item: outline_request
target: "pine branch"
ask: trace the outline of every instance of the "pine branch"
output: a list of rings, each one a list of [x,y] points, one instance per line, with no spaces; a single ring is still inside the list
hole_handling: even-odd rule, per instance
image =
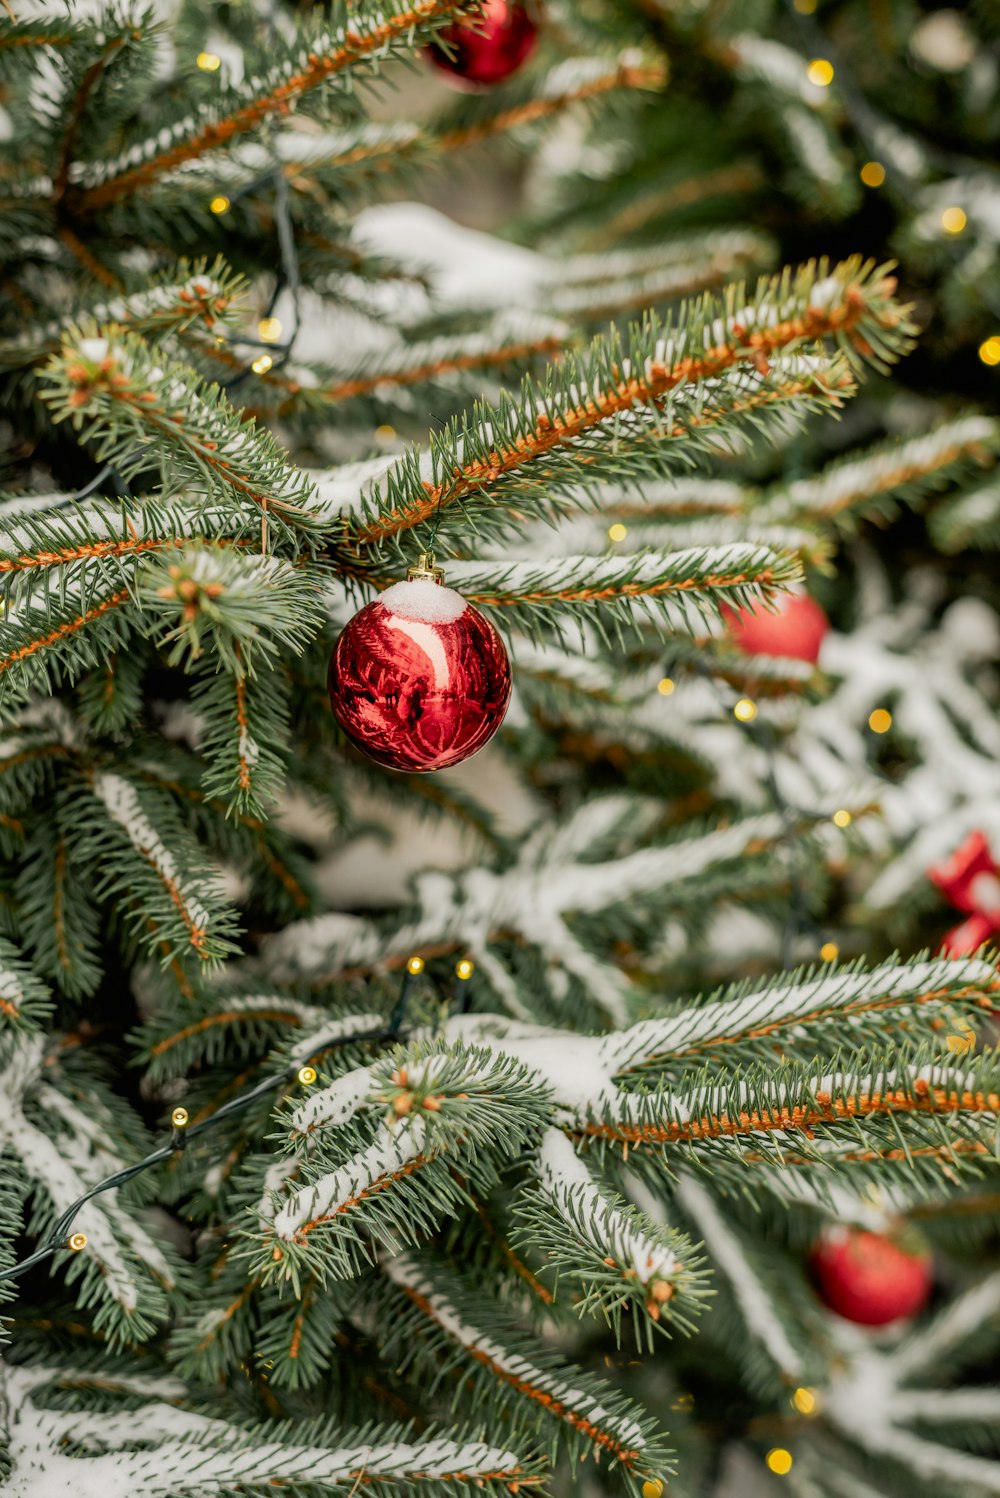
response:
[[[139,941],[152,948],[165,964],[175,957],[183,964],[193,956],[201,966],[212,965],[236,948],[234,915],[223,899],[215,870],[205,868],[202,850],[186,832],[169,801],[115,771],[101,769],[88,778],[93,800],[79,809],[80,835],[88,838],[95,869],[99,870],[95,894],[124,902],[124,921]]]
[[[287,177],[311,181],[318,173],[322,181],[329,173],[339,198],[354,174],[365,181],[372,171],[394,173],[409,164],[429,165],[442,156],[555,116],[576,105],[622,91],[659,91],[666,81],[666,69],[660,59],[644,58],[631,51],[612,61],[601,57],[568,59],[536,84],[532,95],[495,112],[476,110],[476,119],[443,130],[395,123],[390,126],[366,124],[333,147],[323,139],[315,143],[294,134],[278,145]]]
[[[537,1132],[545,1112],[545,1097],[524,1067],[510,1057],[473,1049],[436,1050],[426,1047],[345,1077],[298,1107],[292,1115],[291,1140],[308,1149],[310,1185],[298,1188],[284,1201],[278,1198],[264,1216],[267,1230],[250,1263],[265,1280],[278,1277],[300,1285],[304,1271],[325,1280],[355,1277],[372,1257],[374,1242],[394,1248],[413,1242],[465,1197],[468,1189],[487,1192],[497,1179],[493,1158],[516,1157]],[[372,1128],[371,1113],[381,1111],[386,1121]]]
[[[486,1418],[511,1420],[515,1428],[537,1430],[539,1414],[544,1416],[552,1457],[561,1449],[580,1459],[607,1460],[609,1467],[639,1486],[644,1477],[671,1471],[673,1463],[649,1417],[614,1389],[533,1342],[506,1318],[484,1306],[482,1296],[463,1285],[459,1275],[425,1259],[404,1255],[385,1262],[383,1270],[397,1293],[379,1305],[378,1329],[388,1356],[412,1365],[417,1376],[447,1376],[459,1386],[471,1384],[474,1402],[486,1406]],[[427,1331],[435,1336],[428,1348]]]
[[[248,554],[211,546],[191,546],[149,559],[139,580],[138,591],[144,613],[167,626],[162,639],[171,645],[170,664],[189,666],[208,655],[213,669],[223,668],[236,678],[252,677],[259,663],[271,668],[285,653],[299,654],[318,628],[319,614],[316,583],[304,571],[273,555]]]
[[[106,1174],[121,1168],[130,1155],[115,1138],[114,1113],[104,1088],[91,1085],[76,1099],[66,1074],[46,1066],[42,1037],[28,1036],[6,1050],[0,1075],[7,1104],[4,1144],[17,1160],[19,1172],[32,1196],[33,1208],[26,1230],[43,1237],[61,1213]],[[148,1338],[167,1314],[169,1293],[176,1288],[176,1271],[169,1258],[112,1194],[82,1205],[77,1220],[88,1239],[83,1251],[59,1255],[69,1284],[80,1281],[79,1300],[95,1307],[94,1325],[112,1344]],[[142,1132],[137,1119],[129,1114],[132,1141]]]
[[[142,30],[135,30],[130,34],[107,37],[98,55],[85,70],[80,78],[66,114],[65,127],[59,155],[59,160],[53,182],[52,202],[57,205],[65,195],[70,179],[78,135],[93,94],[98,87],[105,70],[130,39],[139,39]]]
[[[46,368],[47,388],[42,391],[56,421],[70,420],[74,429],[95,446],[97,456],[127,473],[140,470],[153,461],[159,466],[165,495],[191,486],[230,504],[235,496],[280,522],[309,527],[318,519],[310,508],[311,486],[303,474],[293,469],[271,434],[243,422],[218,389],[203,382],[189,367],[162,359],[135,336],[110,327],[104,336],[72,335]]]
[[[248,103],[242,90],[235,97],[232,112],[220,115],[214,107],[205,104],[175,129],[173,142],[165,149],[154,149],[136,165],[127,157],[113,163],[91,164],[84,174],[75,205],[78,212],[91,214],[151,185],[166,174],[213,151],[222,149],[275,116],[285,113],[306,95],[344,74],[349,77],[366,64],[372,65],[413,46],[417,39],[430,40],[436,30],[475,10],[469,0],[418,0],[398,10],[342,12],[323,39],[302,57],[298,70],[278,73],[255,80],[255,96]]]
[[[713,1147],[728,1140],[754,1152],[757,1160],[782,1165],[786,1146],[792,1145],[796,1153],[835,1166],[840,1150],[859,1140],[871,1145],[887,1137],[920,1144],[936,1138],[946,1148],[959,1139],[973,1143],[991,1138],[999,1103],[997,1062],[987,1055],[966,1071],[941,1063],[905,1062],[874,1076],[863,1071],[864,1056],[834,1073],[819,1076],[798,1064],[788,1064],[777,1077],[764,1068],[731,1069],[724,1084],[708,1078],[689,1095],[665,1093],[619,1097],[613,1109],[602,1119],[578,1123],[570,1131],[571,1137],[634,1149],[643,1145],[690,1146],[718,1164],[726,1155]],[[952,1149],[952,1164],[961,1167],[962,1152]],[[916,1163],[908,1161],[908,1176]]]
[[[364,367],[349,376],[334,378],[319,371],[319,383],[307,383],[300,377],[269,373],[261,377],[265,403],[273,390],[275,414],[280,417],[301,410],[319,409],[385,393],[414,385],[451,384],[456,375],[520,365],[545,355],[559,354],[564,342],[552,332],[533,339],[513,339],[489,330],[462,338],[441,338],[415,344],[391,361],[369,357]],[[317,373],[309,370],[310,380]]]
[[[787,1058],[807,1060],[818,1052],[828,1031],[831,1046],[841,1046],[847,1033],[857,1045],[868,1039],[883,1043],[902,1038],[917,1019],[929,1026],[953,1010],[957,1017],[991,1009],[1000,979],[992,965],[982,961],[941,959],[900,965],[888,963],[867,971],[861,965],[789,976],[763,985],[740,985],[723,996],[678,1010],[673,1016],[646,1021],[610,1037],[601,1045],[606,1064],[620,1077],[660,1067],[675,1073],[689,1066],[701,1067],[713,1060],[726,1066],[733,1057],[745,1059],[759,1049],[762,1060],[778,1042]]]
[[[612,71],[607,69],[603,59],[570,59],[545,79],[537,96],[499,112],[492,117],[446,131],[432,139],[432,144],[444,152],[467,148],[493,137],[552,116],[579,102],[586,101],[617,90],[662,91],[669,74],[663,59],[643,59],[631,51],[621,55]],[[572,77],[574,72],[583,76],[569,87],[558,87],[564,77]]]
[[[992,468],[1000,455],[1000,424],[984,416],[967,415],[902,443],[883,444],[825,466],[821,474],[767,490],[753,502],[753,516],[766,520],[817,520],[827,524],[848,525],[865,516],[887,521],[902,501],[910,505],[951,484],[973,465]]]
[[[26,606],[0,622],[0,700],[19,700],[38,688],[50,693],[55,682],[71,678],[85,667],[96,666],[123,645],[128,636],[129,622],[115,613],[133,597],[128,586],[104,591],[98,599],[81,608],[69,600],[44,607]]]
[[[52,1004],[48,990],[13,944],[0,937],[0,1038],[14,1032],[25,1032],[39,1028],[42,1022],[51,1014]]]
[[[700,1262],[685,1234],[662,1226],[597,1182],[560,1129],[548,1129],[543,1137],[539,1165],[540,1189],[518,1203],[516,1244],[544,1257],[546,1274],[557,1275],[555,1303],[559,1305],[569,1288],[578,1316],[601,1314],[611,1327],[620,1346],[622,1313],[631,1313],[636,1344],[653,1350],[652,1331],[692,1330],[706,1290]]]
[[[62,1473],[68,1486],[84,1480],[97,1485],[106,1498],[130,1498],[138,1492],[169,1491],[178,1498],[196,1498],[207,1491],[229,1493],[255,1486],[318,1486],[321,1490],[349,1495],[361,1489],[375,1498],[392,1498],[402,1490],[436,1498],[480,1490],[503,1498],[515,1487],[531,1488],[539,1478],[535,1459],[487,1444],[460,1429],[443,1436],[431,1431],[416,1438],[410,1428],[395,1426],[369,1427],[347,1431],[330,1420],[277,1419],[258,1427],[234,1424],[184,1408],[188,1390],[175,1380],[98,1380],[98,1387],[134,1397],[120,1413],[63,1408],[61,1402],[36,1397],[58,1389],[66,1377],[60,1369],[42,1364],[30,1368],[3,1367],[0,1406],[6,1415],[8,1451],[15,1485],[29,1498],[50,1495],[53,1470]]]
[[[738,544],[682,550],[652,550],[601,557],[567,555],[543,564],[520,560],[450,563],[447,580],[474,604],[501,612],[504,622],[536,635],[543,624],[560,634],[567,620],[580,608],[594,609],[593,623],[607,636],[622,617],[638,621],[651,614],[681,632],[718,614],[723,605],[740,608],[761,597],[769,598],[796,579],[799,570],[793,559],[763,547]]]
[[[553,505],[553,496],[570,485],[578,492],[582,464],[592,481],[618,473],[660,466],[672,460],[670,439],[680,439],[678,452],[690,459],[699,446],[698,430],[716,428],[719,442],[760,409],[785,401],[802,410],[836,404],[851,385],[843,363],[825,353],[828,338],[855,361],[867,358],[880,367],[907,348],[911,326],[892,298],[896,283],[875,267],[851,260],[830,275],[819,263],[761,284],[751,304],[743,306],[740,292],[731,288],[723,304],[709,298],[664,324],[648,316],[623,347],[615,336],[594,340],[586,355],[571,354],[540,388],[526,382],[519,403],[505,398],[497,407],[478,406],[462,428],[436,434],[425,461],[409,453],[361,498],[359,520],[349,527],[343,546],[345,557],[380,551],[460,510],[464,526],[499,507]]]
[[[244,281],[219,258],[209,266],[199,261],[187,267],[183,261],[170,275],[155,275],[149,288],[97,303],[87,309],[87,319],[97,325],[111,324],[149,339],[162,338],[197,326],[214,335],[235,317],[235,305],[244,292]],[[7,371],[30,365],[58,351],[61,341],[72,333],[72,325],[66,320],[51,320],[39,328],[27,330],[10,339],[0,341],[0,370]]]
[[[77,588],[83,597],[96,586],[101,589],[134,585],[137,563],[149,554],[180,549],[194,536],[220,544],[245,544],[248,537],[259,540],[259,527],[252,516],[233,502],[227,506],[177,500],[171,503],[92,500],[80,505],[66,504],[44,509],[26,508],[20,513],[9,511],[0,541],[0,587],[7,610],[22,604],[29,612],[47,604],[54,592],[62,601]]]
[[[102,975],[99,913],[91,901],[86,877],[87,865],[79,866],[63,829],[64,818],[73,819],[78,788],[75,783],[69,795],[64,792],[55,798],[52,816],[33,828],[27,840],[16,888],[19,923],[25,944],[32,949],[34,965],[68,997],[79,998],[93,995]]]

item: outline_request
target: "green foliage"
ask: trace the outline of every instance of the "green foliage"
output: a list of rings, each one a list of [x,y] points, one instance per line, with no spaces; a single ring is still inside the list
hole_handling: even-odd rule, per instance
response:
[[[380,99],[439,31],[480,13],[473,0],[283,6],[179,4],[170,16],[118,0],[93,14],[1,19],[0,366],[6,437],[0,517],[0,1082],[0,1293],[14,1343],[0,1371],[0,1485],[33,1498],[54,1482],[117,1494],[518,1493],[714,1494],[722,1461],[787,1443],[801,1495],[995,1493],[997,1275],[995,960],[928,958],[948,919],[924,875],[981,822],[995,842],[997,736],[989,641],[978,635],[997,520],[997,427],[969,373],[995,277],[993,30],[981,10],[928,15],[834,0],[820,12],[610,0],[546,11],[537,61],[500,89],[471,92],[417,123]],[[447,580],[508,632],[518,691],[488,774],[391,776],[347,748],[330,715],[324,676],[334,636],[356,606],[430,548],[451,558]],[[836,1222],[897,1230],[936,1245],[941,1312],[880,1344],[853,1338],[821,1308],[802,1263],[815,1236]],[[732,609],[776,606],[806,578],[837,624],[819,660],[747,656],[725,629]],[[445,191],[478,223],[485,181],[523,196],[495,250],[397,200]],[[79,1240],[17,1283],[4,1275],[78,1205]],[[975,64],[938,67],[927,24],[976,37]],[[126,1186],[103,1188],[143,1158],[179,1103],[191,1122]],[[897,714],[893,733],[876,740],[863,725],[880,702]],[[821,1416],[810,1432],[788,1392],[806,1384]],[[400,242],[357,216],[380,197]],[[809,83],[807,61],[830,55],[831,87]],[[881,196],[857,172],[877,156],[887,171]],[[412,824],[416,856],[379,845]],[[940,215],[951,202],[968,216],[951,238]],[[866,961],[811,965],[838,945]],[[956,559],[927,581],[927,547]],[[367,849],[386,874],[363,883]]]

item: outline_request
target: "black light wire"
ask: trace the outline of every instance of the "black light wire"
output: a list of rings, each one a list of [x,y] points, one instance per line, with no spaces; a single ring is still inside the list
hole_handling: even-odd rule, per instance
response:
[[[346,1045],[367,1042],[389,1044],[405,1039],[402,1029],[414,974],[408,968],[404,975],[399,994],[387,1024],[379,1028],[353,1034],[321,1044],[278,1072],[271,1073],[215,1110],[211,1115],[192,1126],[175,1125],[169,1142],[159,1146],[139,1160],[106,1177],[91,1187],[63,1211],[37,1249],[16,1264],[0,1268],[0,1283],[15,1280],[62,1249],[73,1248],[67,1235],[81,1208],[94,1197],[119,1187],[163,1161],[184,1151],[189,1141],[216,1127],[229,1116],[242,1111],[283,1084],[298,1077],[303,1067],[316,1056]]]

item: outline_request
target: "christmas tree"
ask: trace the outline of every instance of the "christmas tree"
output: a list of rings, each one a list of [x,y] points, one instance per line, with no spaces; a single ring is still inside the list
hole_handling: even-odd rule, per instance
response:
[[[1000,925],[1000,749],[990,548],[1000,536],[999,427],[985,409],[988,370],[999,365],[996,16],[815,1],[733,7],[670,0],[429,0],[322,4],[10,0],[0,24],[3,466],[0,653],[0,1063],[7,1103],[0,1128],[0,1492],[121,1494],[642,1494],[1000,1494],[995,1158],[1000,1079],[992,1043],[998,976],[987,944]]]

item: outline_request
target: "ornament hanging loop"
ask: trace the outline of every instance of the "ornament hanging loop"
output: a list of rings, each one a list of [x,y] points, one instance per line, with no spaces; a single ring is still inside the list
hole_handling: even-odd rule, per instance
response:
[[[416,563],[408,568],[407,575],[407,581],[422,580],[428,580],[443,586],[445,574],[443,569],[435,565],[434,552],[425,551],[420,553]]]

